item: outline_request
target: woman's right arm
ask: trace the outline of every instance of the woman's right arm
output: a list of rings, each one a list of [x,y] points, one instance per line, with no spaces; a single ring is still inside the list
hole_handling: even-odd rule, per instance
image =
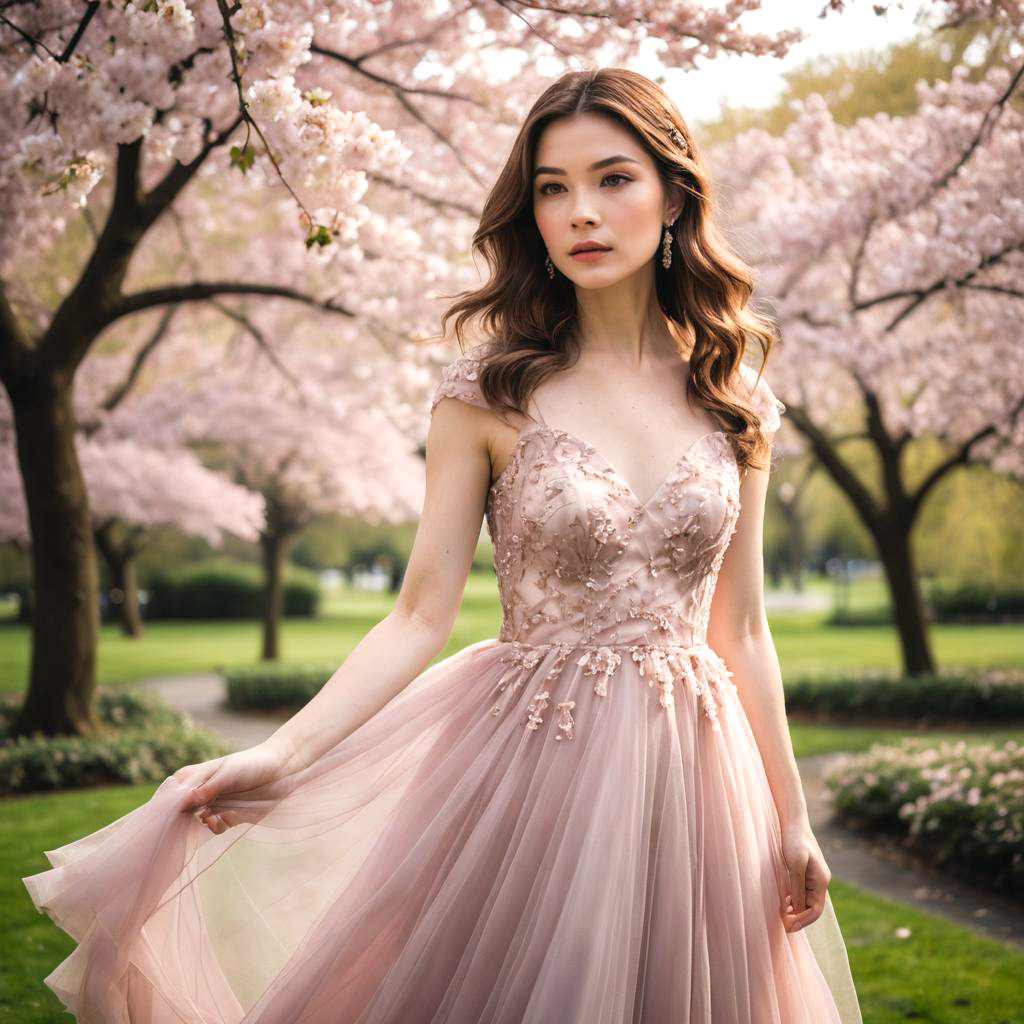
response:
[[[407,568],[393,609],[368,632],[316,695],[265,742],[282,753],[287,773],[304,768],[377,713],[427,667],[446,644],[456,620],[479,537],[491,472],[489,453],[489,413],[455,398],[440,401],[432,416],[426,441],[426,481],[424,503]]]
[[[232,812],[216,813],[211,808],[219,795],[241,792],[305,768],[372,717],[428,666],[447,642],[458,613],[479,536],[491,474],[490,441],[493,413],[450,397],[439,402],[432,415],[426,443],[426,483],[423,507],[406,571],[393,609],[362,638],[349,656],[312,699],[261,744],[202,764],[183,766],[174,776],[192,790],[182,809],[192,811],[215,833],[233,824]]]

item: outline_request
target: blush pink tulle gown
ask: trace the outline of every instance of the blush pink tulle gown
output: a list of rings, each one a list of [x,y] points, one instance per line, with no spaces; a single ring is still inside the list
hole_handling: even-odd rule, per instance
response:
[[[23,879],[35,905],[78,941],[75,951],[44,980],[79,1021],[97,1024],[846,1024],[862,1020],[833,906],[803,931],[786,933],[780,912],[787,886],[779,820],[754,738],[726,666],[705,641],[712,591],[739,513],[739,470],[725,433],[709,432],[683,452],[652,496],[643,504],[605,458],[581,439],[532,417],[486,501],[503,613],[500,637],[482,640],[427,668],[380,711],[309,767],[280,782],[217,802],[245,819],[218,836],[181,809],[187,789],[169,776],[144,805],[86,837],[46,853],[53,868]],[[476,357],[464,354],[446,367],[436,394],[484,406]],[[781,405],[762,380],[751,394],[770,430],[778,427]]]

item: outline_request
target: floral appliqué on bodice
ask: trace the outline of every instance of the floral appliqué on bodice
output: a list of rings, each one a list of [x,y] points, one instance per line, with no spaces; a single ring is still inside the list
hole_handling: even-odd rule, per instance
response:
[[[627,657],[658,691],[660,707],[672,707],[673,680],[686,679],[700,699],[714,730],[718,728],[715,688],[732,675],[706,641],[711,602],[721,565],[739,517],[741,471],[726,432],[706,432],[683,451],[652,495],[644,503],[593,444],[532,417],[520,431],[506,467],[490,485],[486,503],[486,527],[491,538],[503,616],[498,640],[507,644],[511,669],[498,686],[512,704],[516,691],[546,657],[549,666],[527,712],[526,729],[537,730],[551,701],[551,692],[570,656],[593,681],[594,694],[606,696],[611,678]],[[490,410],[479,386],[480,359],[464,354],[445,366],[430,409],[448,396]],[[769,436],[776,432],[784,406],[750,367],[742,366],[750,401]],[[556,739],[573,738],[572,700],[555,704],[560,717]],[[503,713],[500,701],[491,713]]]

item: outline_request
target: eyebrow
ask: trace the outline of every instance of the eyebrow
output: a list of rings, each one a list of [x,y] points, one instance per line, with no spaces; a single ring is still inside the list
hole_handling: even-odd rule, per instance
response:
[[[639,161],[622,154],[612,156],[608,157],[591,164],[588,170],[595,170],[614,163],[622,162],[626,162],[639,164]],[[543,173],[563,175],[567,173],[564,169],[550,166],[538,166],[534,171],[534,177]]]

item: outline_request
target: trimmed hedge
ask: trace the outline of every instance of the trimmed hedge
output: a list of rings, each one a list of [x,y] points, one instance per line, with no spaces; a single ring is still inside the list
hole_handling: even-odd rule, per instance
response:
[[[926,620],[940,623],[1000,623],[1024,621],[1024,586],[1004,586],[994,589],[973,582],[949,586],[935,583],[925,588],[924,599]],[[834,609],[824,620],[826,625],[854,627],[892,625],[894,618],[891,606],[885,605],[871,608],[857,609]]]
[[[167,619],[192,620],[254,619],[263,615],[263,575],[260,567],[246,563],[211,562],[187,567],[176,571],[155,573],[149,582],[147,602],[144,613],[147,620]],[[316,617],[320,598],[319,582],[315,573],[289,565],[285,571],[283,614],[287,617]]]
[[[7,736],[8,725],[17,710],[16,702],[0,701],[0,795],[78,788],[97,785],[160,782],[183,765],[205,761],[229,752],[215,736],[195,726],[191,717],[173,708],[158,693],[122,688],[97,691],[97,715],[108,731],[98,736],[47,736],[37,733],[12,739]]]
[[[825,783],[832,793],[835,811],[845,824],[861,830],[898,836],[902,847],[935,863],[947,872],[1024,898],[1024,747],[1012,741],[1003,744],[968,744],[962,740],[938,742],[915,737],[894,745],[874,744],[867,752],[839,756],[825,775]]]
[[[336,670],[338,665],[309,665],[305,666],[269,664],[231,669],[224,672],[228,705],[236,710],[294,708],[302,707],[317,693]]]
[[[938,622],[965,622],[970,623],[1016,621],[1024,620],[1024,587],[1002,587],[994,591],[978,584],[966,583],[954,587],[934,586],[929,589],[928,601],[934,620]]]
[[[879,669],[826,677],[813,677],[784,683],[786,712],[803,712],[825,718],[834,717],[845,720],[908,719],[920,724],[950,722],[1005,722],[1009,720],[1024,720],[1024,671],[996,669],[962,670],[940,670],[938,675],[914,677],[894,676]]]

